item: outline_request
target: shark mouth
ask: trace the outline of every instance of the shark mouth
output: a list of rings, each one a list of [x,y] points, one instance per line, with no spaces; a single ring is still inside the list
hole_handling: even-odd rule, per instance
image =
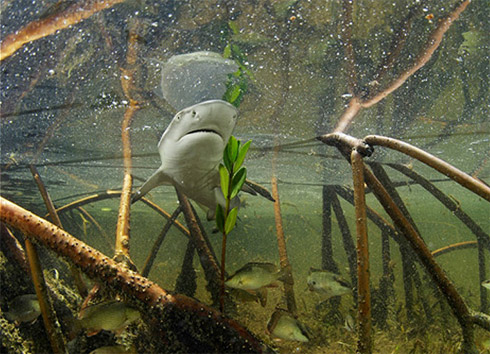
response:
[[[194,130],[187,133],[184,135],[188,135],[198,133],[212,133],[217,135],[221,137],[222,139],[222,135],[218,132],[214,130],[210,129],[197,129],[199,130]]]

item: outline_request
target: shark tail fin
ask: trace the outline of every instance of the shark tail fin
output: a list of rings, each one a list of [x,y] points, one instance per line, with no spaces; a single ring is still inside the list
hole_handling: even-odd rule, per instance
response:
[[[163,184],[167,181],[166,175],[163,173],[161,169],[159,169],[155,171],[155,173],[138,189],[140,190],[136,191],[132,198],[131,202],[133,203],[139,200],[151,190],[156,187]]]

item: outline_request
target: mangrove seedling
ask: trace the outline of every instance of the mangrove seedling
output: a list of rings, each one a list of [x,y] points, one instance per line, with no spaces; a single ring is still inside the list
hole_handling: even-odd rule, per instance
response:
[[[222,236],[221,271],[220,306],[220,310],[224,312],[224,299],[225,289],[224,287],[226,246],[227,236],[233,229],[236,223],[238,208],[238,199],[237,194],[241,189],[246,179],[247,172],[245,167],[242,167],[243,162],[250,145],[252,141],[248,141],[241,146],[241,142],[231,135],[223,154],[223,162],[219,167],[219,171],[221,188],[225,201],[225,206],[218,204],[216,210],[216,225]]]

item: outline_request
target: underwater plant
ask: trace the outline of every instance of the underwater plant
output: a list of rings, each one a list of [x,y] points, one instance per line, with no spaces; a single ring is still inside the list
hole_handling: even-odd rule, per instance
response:
[[[252,141],[248,141],[240,147],[241,142],[233,136],[231,136],[223,154],[223,163],[219,167],[221,190],[225,199],[225,205],[224,209],[219,203],[216,208],[216,225],[218,229],[222,234],[221,274],[220,303],[221,311],[224,312],[224,293],[226,244],[228,234],[232,231],[235,226],[237,217],[239,201],[237,195],[245,182],[247,173],[246,168],[242,166],[244,159]]]
[[[232,38],[240,33],[240,31],[237,25],[234,21],[229,21],[228,26],[223,29],[224,36],[223,40],[228,42],[223,51],[223,57],[226,59],[233,59],[238,66],[237,71],[228,75],[228,80],[226,84],[227,89],[222,99],[237,107],[239,106],[245,94],[248,90],[248,83],[249,79],[254,80],[253,73],[247,68],[246,63],[248,62],[247,57],[239,45],[236,44],[231,41]]]

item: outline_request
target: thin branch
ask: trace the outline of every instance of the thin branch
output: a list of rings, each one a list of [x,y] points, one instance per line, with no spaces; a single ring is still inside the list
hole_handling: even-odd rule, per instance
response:
[[[107,199],[116,198],[120,197],[122,191],[116,191],[108,190],[108,191],[101,193],[96,194],[86,197],[80,199],[69,203],[59,208],[57,208],[57,212],[60,213],[66,212],[84,205],[103,200]],[[171,218],[171,215],[156,204],[145,197],[142,197],[141,200],[143,202],[162,216],[167,219],[167,220]],[[176,219],[175,224],[176,228],[187,237],[189,237],[189,232],[187,228],[178,221]]]
[[[461,185],[477,194],[490,202],[490,187],[486,185],[479,180],[474,178],[444,161],[420,149],[402,141],[396,139],[374,135],[369,135],[364,138],[365,142],[371,145],[378,145],[390,148],[399,151],[416,159],[424,163],[450,178]]]
[[[379,102],[404,84],[406,80],[427,63],[431,58],[433,54],[439,46],[442,40],[444,35],[453,23],[465,9],[472,0],[460,1],[451,13],[441,20],[424,45],[422,49],[418,54],[413,64],[383,89],[378,92],[373,96],[365,99],[361,99],[354,94],[348,106],[339,119],[337,125],[333,132],[344,132],[352,122],[361,109],[370,107]]]
[[[88,219],[88,221],[92,223],[102,236],[105,241],[106,241],[108,246],[114,250],[114,246],[112,242],[112,241],[107,233],[97,220],[84,208],[82,207],[75,208],[80,212],[81,216],[82,217]]]
[[[159,338],[154,341],[162,350],[170,351],[169,344],[173,345],[174,351],[185,352],[260,352],[267,350],[259,340],[237,322],[224,316],[212,308],[189,297],[178,294],[171,294],[137,273],[126,268],[52,224],[0,196],[0,221],[20,230],[30,238],[37,241],[79,267],[88,276],[99,281],[108,289],[123,296],[130,303],[139,308],[149,321],[146,321]]]
[[[336,192],[334,186],[326,186],[332,191],[329,193],[331,200],[331,204],[333,212],[334,211],[338,226],[341,232],[344,249],[348,260],[350,276],[352,284],[357,284],[356,259],[357,261],[356,250],[349,227]],[[357,290],[354,297],[357,302]]]
[[[207,289],[211,294],[214,304],[219,304],[220,280],[221,269],[217,261],[207,243],[199,226],[196,216],[193,211],[189,200],[180,192],[176,189],[177,196],[190,232],[190,238],[194,244],[199,255],[199,258],[204,271],[205,276],[208,283]]]
[[[132,182],[132,156],[130,134],[130,127],[134,115],[139,109],[139,103],[133,98],[134,86],[134,76],[137,71],[136,60],[139,48],[137,32],[140,25],[140,21],[136,20],[131,23],[129,32],[128,45],[126,56],[126,65],[129,67],[121,69],[121,85],[124,93],[129,102],[129,106],[126,109],[123,120],[121,130],[121,134],[123,153],[124,175],[116,232],[115,258],[123,262],[131,263],[129,251],[130,227],[130,214]]]
[[[410,9],[408,15],[402,20],[402,24],[395,33],[393,39],[392,44],[387,56],[384,57],[375,74],[374,79],[379,83],[389,69],[390,70],[394,65],[396,60],[399,56],[406,43],[407,38],[414,19],[420,12],[422,6],[418,3],[415,7]]]
[[[284,288],[287,307],[291,314],[296,315],[297,309],[294,293],[294,279],[293,279],[291,266],[288,258],[281,214],[277,179],[274,175],[271,180],[272,184],[272,195],[275,201],[274,204],[274,213],[279,256],[281,268],[285,271],[286,277],[285,275],[286,281],[284,281]]]
[[[369,263],[369,257],[366,210],[364,175],[364,164],[361,155],[354,149],[351,154],[350,158],[352,166],[352,170],[354,193],[354,200],[356,220],[357,242],[357,268],[358,290],[358,338],[357,353],[372,353],[372,344],[371,331],[372,327],[371,320],[371,299],[370,286]]]
[[[95,13],[111,7],[124,0],[87,0],[75,2],[60,13],[56,13],[43,19],[35,20],[24,27],[11,34],[7,35],[0,44],[0,62],[14,53],[25,44],[50,35],[55,33],[60,30],[81,22]]]
[[[441,20],[424,45],[422,49],[418,54],[413,65],[404,71],[386,87],[375,95],[362,102],[362,107],[365,108],[369,107],[377,103],[404,84],[405,81],[428,62],[431,58],[433,54],[439,46],[442,40],[444,35],[453,23],[455,21],[459,18],[460,14],[464,11],[471,1],[472,0],[465,0],[460,2],[451,13]]]
[[[397,227],[401,230],[403,235],[417,255],[448,302],[463,331],[463,336],[462,351],[474,352],[474,328],[469,309],[466,305],[463,299],[438,263],[437,263],[423,240],[398,207],[394,202],[385,188],[369,169],[364,168],[364,175],[366,183],[383,207],[386,212],[392,219]],[[320,137],[320,140],[331,145],[338,146],[340,151],[346,159],[350,160],[350,152],[353,149],[360,151],[352,145],[357,139],[344,134],[334,133]],[[370,139],[358,140],[360,148],[364,155],[366,142],[370,143]],[[376,141],[384,139],[373,139]]]
[[[0,222],[0,246],[2,251],[7,257],[15,262],[22,270],[28,274],[30,274],[29,267],[25,253],[23,247],[17,239],[6,225]]]
[[[182,210],[182,209],[179,205],[175,210],[170,219],[167,221],[159,235],[155,241],[153,246],[144,264],[143,269],[141,273],[143,276],[147,277],[150,271],[154,261],[164,239],[171,227],[175,222],[176,218],[178,217]]]
[[[56,209],[44,184],[39,173],[34,165],[30,165],[30,169],[34,179],[37,185],[50,216],[50,217],[54,224],[63,229],[61,221],[56,211]],[[73,279],[79,293],[82,297],[87,295],[87,289],[80,272],[74,267],[70,267]],[[32,266],[30,270],[33,270]]]
[[[48,294],[47,287],[44,277],[43,271],[37,250],[31,240],[26,238],[25,243],[26,253],[30,269],[31,276],[34,286],[40,309],[47,335],[54,353],[65,353],[66,351],[64,341],[57,317]]]
[[[463,241],[465,242],[461,242],[442,247],[431,252],[434,257],[440,256],[444,254],[448,253],[452,251],[471,248],[476,248],[478,244],[477,241]]]
[[[468,227],[469,230],[475,235],[479,242],[482,242],[490,252],[490,235],[485,232],[461,207],[462,206],[458,204],[428,180],[413,170],[405,166],[398,164],[394,164],[388,163],[387,165],[410,178],[417,183],[431,194],[437,199],[449,210],[464,224]]]

